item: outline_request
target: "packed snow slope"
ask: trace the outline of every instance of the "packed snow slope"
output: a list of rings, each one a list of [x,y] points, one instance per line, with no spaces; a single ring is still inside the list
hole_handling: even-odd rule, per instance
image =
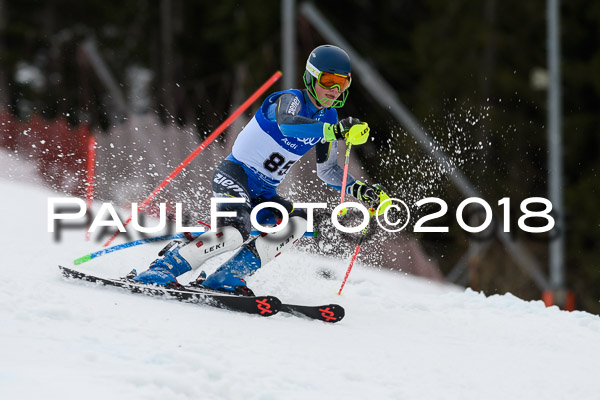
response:
[[[57,264],[72,266],[73,259],[101,248],[101,242],[85,242],[83,230],[66,231],[59,243],[47,231],[47,198],[57,195],[35,186],[0,180],[2,207],[0,306],[0,399],[11,399],[295,399],[600,399],[600,317],[582,312],[565,313],[555,308],[545,308],[542,302],[526,302],[510,295],[486,297],[482,294],[427,282],[398,272],[385,272],[368,265],[356,264],[342,296],[336,295],[348,262],[295,252],[285,254],[250,278],[248,283],[257,293],[275,295],[287,302],[314,304],[336,301],[346,308],[346,319],[335,325],[281,314],[266,318],[164,299],[157,299],[61,277]],[[78,267],[109,277],[120,277],[132,268],[142,269],[155,257],[160,245],[146,245],[102,256]],[[208,273],[215,269],[227,254],[206,264]],[[321,270],[331,270],[334,279],[324,279]]]

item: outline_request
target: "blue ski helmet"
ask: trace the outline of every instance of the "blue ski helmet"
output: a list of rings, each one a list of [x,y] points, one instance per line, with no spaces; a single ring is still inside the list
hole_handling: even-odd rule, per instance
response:
[[[349,56],[345,51],[338,47],[331,45],[323,45],[314,49],[308,57],[304,74],[304,84],[310,94],[320,103],[320,99],[316,95],[315,87],[316,83],[325,88],[337,87],[342,94],[340,99],[336,100],[331,107],[336,108],[343,107],[348,96],[349,92],[348,88],[351,82],[351,65]]]

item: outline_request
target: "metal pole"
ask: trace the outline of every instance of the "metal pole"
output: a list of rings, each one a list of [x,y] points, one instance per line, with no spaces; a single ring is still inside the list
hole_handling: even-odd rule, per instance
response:
[[[5,64],[4,66],[0,66],[0,110],[6,110],[9,103],[7,85],[8,77]],[[6,5],[5,0],[0,0],[0,54],[5,54],[5,47],[4,42],[6,37],[7,13],[7,9]]]
[[[105,86],[109,92],[114,102],[118,112],[124,116],[129,115],[129,106],[117,82],[110,72],[108,67],[101,56],[96,43],[95,39],[87,38],[82,45],[82,48],[90,63],[100,80]]]
[[[389,110],[394,117],[398,119],[417,142],[427,153],[431,152],[436,161],[450,169],[449,178],[457,188],[465,197],[484,197],[479,193],[445,153],[439,150],[434,139],[430,137],[419,125],[416,119],[401,102],[385,80],[379,75],[377,71],[361,58],[358,54],[343,38],[311,3],[305,2],[299,7],[302,13],[316,28],[327,41],[343,48],[349,55],[352,61],[353,68],[360,73],[360,82],[366,89],[375,94],[373,98],[383,107]],[[525,270],[540,289],[547,290],[550,286],[548,281],[542,272],[541,266],[535,258],[519,241],[512,238],[502,230],[498,229],[496,234],[505,247],[507,252],[520,267]]]
[[[282,53],[281,51],[282,57],[283,77],[282,82],[283,89],[289,89],[295,87],[296,77],[296,43],[295,39],[296,35],[296,31],[295,27],[296,21],[296,7],[295,0],[282,0],[281,5],[282,14],[281,15]]]
[[[176,113],[176,109],[174,91],[174,70],[173,47],[173,34],[172,5],[171,0],[161,0],[161,12],[160,16],[161,24],[161,39],[162,87],[164,95],[163,100],[166,110],[168,118],[174,118]]]
[[[549,71],[548,102],[548,137],[549,151],[548,162],[549,184],[549,197],[555,211],[556,227],[559,231],[557,236],[550,244],[549,254],[550,268],[550,279],[552,290],[561,291],[564,287],[564,235],[565,231],[563,197],[561,129],[562,129],[560,71],[560,26],[559,19],[560,0],[547,0],[547,60]]]

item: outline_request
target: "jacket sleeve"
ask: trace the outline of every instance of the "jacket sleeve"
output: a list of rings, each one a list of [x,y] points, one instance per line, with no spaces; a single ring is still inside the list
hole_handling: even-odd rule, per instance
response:
[[[276,103],[272,105],[274,117],[281,131],[285,136],[299,138],[323,138],[323,129],[324,123],[313,119],[301,116],[299,114],[301,107],[301,102],[299,98],[293,94],[285,93],[278,98]]]

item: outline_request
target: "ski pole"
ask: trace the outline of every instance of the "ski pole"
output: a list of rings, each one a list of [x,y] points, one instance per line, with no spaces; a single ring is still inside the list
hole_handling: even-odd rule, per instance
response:
[[[362,244],[366,236],[366,234],[370,226],[372,220],[376,213],[375,209],[371,207],[369,210],[370,217],[368,222],[364,229],[361,232],[361,234],[357,244],[349,266],[347,270],[343,281],[338,293],[338,295],[341,295],[343,289],[351,271],[354,263],[356,259]]]
[[[270,87],[282,76],[281,71],[277,71],[232,114],[210,135],[176,168],[157,186],[154,190],[138,207],[138,212],[142,211],[176,176],[199,154],[213,141],[236,119]],[[103,245],[106,247],[119,235],[120,231],[119,230]],[[123,225],[125,228],[131,221],[133,216],[130,216]]]
[[[352,144],[347,142],[347,146],[345,156],[345,160],[343,172],[343,176],[341,190],[341,202],[339,203],[344,203],[346,191],[347,181],[348,171],[349,167],[350,153]],[[344,209],[342,209],[339,214],[341,215],[345,214]]]
[[[185,237],[185,233],[178,233],[174,234],[169,234],[157,237],[151,238],[140,239],[116,245],[93,252],[77,258],[73,262],[74,265],[78,265],[107,254],[126,249],[146,244],[170,240],[181,239]],[[312,232],[306,232],[302,235],[305,237],[317,237],[317,230]],[[261,232],[253,229],[250,234],[253,235],[260,235]],[[205,232],[197,232],[200,234],[207,233]]]
[[[137,246],[144,244],[157,242],[170,240],[183,238],[185,236],[181,233],[171,235],[166,235],[153,238],[141,239],[125,243],[120,244],[94,252],[85,255],[78,258],[73,261],[74,265],[78,265],[89,261],[93,259],[101,256],[107,254],[117,251]]]

